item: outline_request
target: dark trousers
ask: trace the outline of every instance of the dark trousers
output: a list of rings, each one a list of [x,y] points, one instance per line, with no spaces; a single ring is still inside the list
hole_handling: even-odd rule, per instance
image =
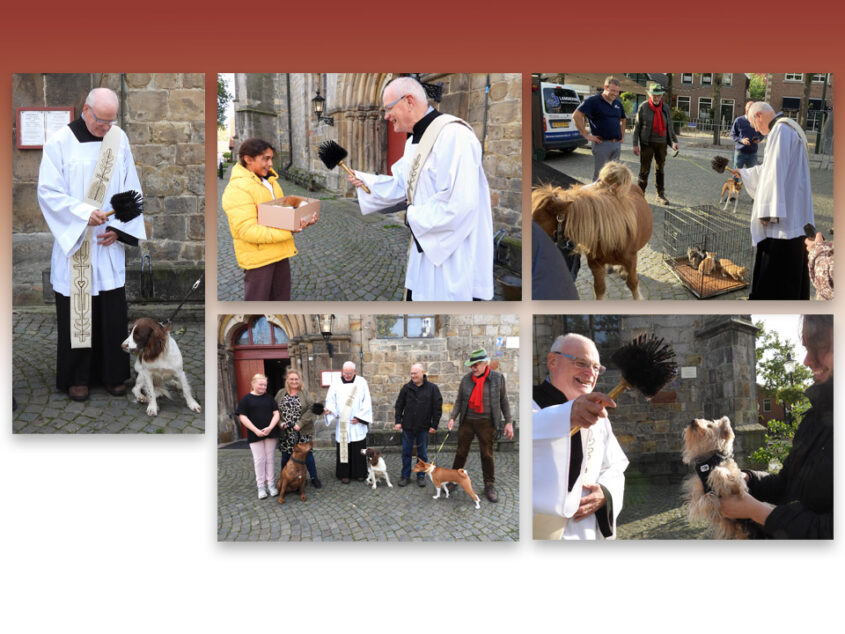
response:
[[[787,240],[767,238],[758,243],[749,299],[772,299],[776,300],[809,299],[810,289],[808,266],[808,255],[803,236]]]
[[[362,454],[362,450],[367,448],[366,438],[362,440],[348,443],[348,463],[340,463],[340,445],[336,441],[336,478],[364,479],[368,476],[368,470],[366,464],[366,456]]]
[[[403,430],[402,437],[402,467],[401,476],[405,478],[410,478],[412,466],[411,464],[413,447],[417,445],[417,458],[428,463],[427,451],[428,439],[429,434],[427,430],[416,432]],[[424,479],[425,473],[417,473],[418,479]]]
[[[474,437],[477,437],[481,455],[481,459],[483,480],[485,485],[494,483],[495,479],[493,452],[493,443],[497,431],[490,418],[474,418],[467,416],[460,424],[458,432],[458,445],[452,468],[457,469],[464,467]]]
[[[646,145],[640,145],[640,166],[639,179],[638,183],[641,189],[645,192],[651,167],[652,159],[655,164],[655,176],[657,193],[662,196],[665,194],[664,185],[665,181],[664,168],[667,151],[667,144],[653,142]]]
[[[244,301],[289,301],[291,293],[291,281],[290,262],[289,257],[255,269],[244,270]]]
[[[125,293],[125,287],[121,287],[92,297],[92,347],[72,349],[70,337],[70,298],[56,292],[57,334],[56,387],[63,392],[72,386],[90,386],[98,382],[109,387],[121,385],[130,378],[129,355],[120,347],[127,335],[128,308]]]
[[[317,478],[317,473],[315,460],[312,451],[310,450],[306,456],[305,462],[308,473],[312,480]],[[282,473],[286,464],[289,460],[292,454],[282,452],[280,474]]]

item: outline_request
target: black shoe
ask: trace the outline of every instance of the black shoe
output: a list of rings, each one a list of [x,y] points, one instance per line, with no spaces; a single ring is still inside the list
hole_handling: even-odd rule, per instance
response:
[[[407,486],[410,482],[409,478],[402,476],[404,477],[401,477],[398,483],[398,487],[403,487]]]
[[[113,386],[105,386],[107,393],[113,396],[117,397],[121,397],[126,395],[127,390],[125,384],[120,384]]]
[[[320,479],[316,477],[312,479],[312,484],[314,488],[318,489],[322,488],[322,485]]]
[[[671,202],[662,194],[658,194],[658,202],[662,204],[662,205],[671,206]]]
[[[89,397],[89,391],[87,386],[81,385],[83,386],[70,386],[67,391],[69,398],[74,401],[81,402],[87,401]]]
[[[492,503],[498,503],[498,495],[496,489],[492,483],[487,483],[489,484],[485,484],[485,488],[484,493],[488,500]]]
[[[424,487],[426,486],[425,479],[426,478],[417,478],[417,485],[420,487]]]

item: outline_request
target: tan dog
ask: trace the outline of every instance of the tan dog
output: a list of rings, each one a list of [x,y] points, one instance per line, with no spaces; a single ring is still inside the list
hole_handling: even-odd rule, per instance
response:
[[[733,458],[733,444],[735,436],[728,416],[716,420],[694,419],[684,430],[684,449],[682,457],[683,463],[694,466],[695,472],[684,483],[685,496],[688,502],[688,518],[691,523],[705,522],[710,524],[716,539],[748,539],[748,534],[741,522],[721,517],[719,497],[739,494],[748,490],[745,478]]]
[[[296,208],[308,203],[306,199],[299,196],[293,195],[288,195],[281,200],[281,205]]]
[[[305,461],[308,453],[312,448],[312,442],[303,443],[301,442],[294,446],[292,455],[286,464],[280,476],[277,488],[279,491],[279,504],[284,504],[284,496],[286,492],[290,492],[299,491],[301,500],[306,501],[305,489],[307,481],[307,475]]]
[[[717,263],[723,277],[729,277],[737,281],[745,282],[746,268],[735,264],[729,259],[724,258],[718,260]]]
[[[474,500],[476,509],[480,508],[480,499],[474,492],[471,485],[470,477],[464,469],[448,469],[438,467],[432,463],[427,463],[418,459],[417,463],[413,467],[413,472],[418,473],[427,473],[436,487],[437,492],[433,499],[437,499],[440,497],[441,489],[445,492],[445,496],[448,500],[449,494],[449,490],[446,483],[455,483],[462,487],[465,492]]]
[[[727,209],[728,204],[733,197],[734,201],[734,205],[733,212],[736,213],[739,196],[742,189],[742,181],[732,177],[723,184],[720,196],[719,203],[722,203],[724,197],[724,203],[723,210]]]
[[[704,275],[708,275],[712,273],[715,267],[715,252],[706,252],[706,256],[704,260],[701,261],[698,267],[698,271]]]

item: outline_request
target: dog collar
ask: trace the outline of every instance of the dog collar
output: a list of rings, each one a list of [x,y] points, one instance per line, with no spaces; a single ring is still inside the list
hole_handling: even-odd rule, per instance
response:
[[[304,465],[306,464],[306,462],[302,460],[294,459],[296,458],[291,457],[290,460],[297,464]]]
[[[705,459],[700,459],[694,463],[694,469],[702,483],[705,493],[710,493],[712,490],[708,483],[708,478],[712,470],[727,459],[727,455],[720,452],[715,452]]]

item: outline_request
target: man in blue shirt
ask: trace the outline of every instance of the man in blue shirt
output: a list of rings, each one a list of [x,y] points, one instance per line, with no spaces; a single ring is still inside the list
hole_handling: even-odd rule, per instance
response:
[[[753,100],[749,100],[745,106],[745,115],[738,116],[733,123],[730,136],[735,143],[734,162],[734,169],[739,169],[745,167],[755,167],[758,163],[758,144],[763,139],[763,135],[756,131],[747,117],[749,109],[754,102]]]
[[[592,143],[592,149],[594,156],[594,180],[598,180],[598,175],[601,169],[607,162],[620,159],[621,146],[624,139],[626,118],[623,103],[617,98],[621,90],[619,81],[612,76],[605,79],[603,92],[585,99],[576,110],[573,116],[576,126],[581,134]],[[586,129],[586,120],[590,122],[590,134]]]

